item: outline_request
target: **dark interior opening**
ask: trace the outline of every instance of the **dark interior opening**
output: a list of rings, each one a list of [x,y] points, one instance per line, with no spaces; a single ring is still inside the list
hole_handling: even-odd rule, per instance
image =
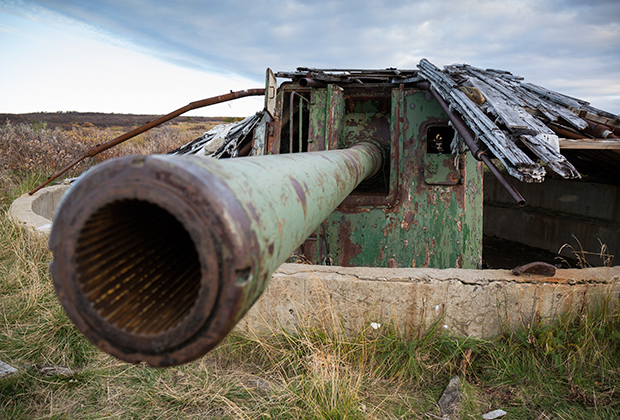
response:
[[[139,335],[160,334],[170,330],[186,317],[198,298],[201,280],[201,270],[199,257],[192,239],[181,223],[171,214],[155,204],[138,200],[122,200],[109,203],[96,211],[89,217],[80,232],[75,251],[77,280],[82,293],[101,318],[123,331]]]
[[[309,121],[310,114],[309,105],[309,100],[306,94],[293,91],[284,95],[286,99],[283,105],[281,137],[280,138],[280,153],[296,153],[308,151]]]
[[[339,148],[347,148],[357,143],[369,140],[381,145],[383,154],[382,166],[379,172],[372,177],[365,180],[353,191],[352,195],[376,195],[385,196],[389,195],[391,159],[391,145],[392,139],[390,127],[391,115],[391,100],[390,91],[383,92],[370,95],[363,90],[350,89],[346,91],[345,102],[345,110],[339,142]]]
[[[450,146],[455,134],[455,132],[453,128],[447,125],[434,125],[428,127],[426,131],[426,152],[432,154],[451,154],[451,148]]]

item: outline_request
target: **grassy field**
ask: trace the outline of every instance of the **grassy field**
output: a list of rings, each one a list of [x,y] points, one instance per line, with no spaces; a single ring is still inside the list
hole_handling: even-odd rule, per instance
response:
[[[0,360],[18,368],[18,373],[0,379],[0,419],[98,419],[102,418],[143,419],[418,419],[441,418],[436,404],[451,376],[458,375],[461,380],[462,406],[461,419],[480,419],[482,413],[499,408],[508,412],[504,419],[618,419],[620,411],[620,309],[604,301],[596,308],[578,307],[548,326],[541,323],[525,324],[518,331],[506,331],[494,340],[467,339],[449,336],[432,326],[408,339],[387,324],[376,330],[369,327],[353,336],[345,336],[335,314],[333,324],[302,324],[295,335],[278,329],[263,335],[233,333],[215,350],[199,360],[181,367],[157,369],[120,362],[99,351],[77,332],[58,303],[47,268],[51,258],[45,240],[27,234],[6,216],[11,201],[89,147],[109,139],[110,132],[92,127],[60,131],[20,124],[0,126]],[[191,139],[181,127],[163,127],[95,160],[131,153],[152,153],[170,150]],[[47,375],[46,367],[71,368],[67,375]],[[87,162],[76,169],[79,173],[94,162]]]

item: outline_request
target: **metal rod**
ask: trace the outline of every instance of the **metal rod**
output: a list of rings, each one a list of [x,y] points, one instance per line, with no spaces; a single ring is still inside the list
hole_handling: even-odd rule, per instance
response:
[[[293,153],[293,142],[294,122],[293,114],[294,102],[294,92],[291,92],[290,96],[289,111],[289,153]]]
[[[44,187],[87,157],[92,157],[133,137],[191,110],[248,96],[257,96],[264,95],[265,88],[258,88],[234,92],[193,102],[172,112],[133,130],[100,145],[95,146],[73,161],[64,167],[58,172],[50,177],[44,182],[28,193],[31,195]]]
[[[525,205],[526,201],[514,186],[507,180],[482,149],[476,143],[474,134],[471,130],[465,123],[460,116],[451,111],[448,104],[435,89],[432,88],[428,81],[416,83],[416,87],[430,91],[463,139],[475,158],[485,163],[497,179],[517,203],[521,207]]]
[[[586,120],[588,127],[585,131],[592,135],[596,138],[606,138],[615,139],[619,138],[615,135],[615,131],[619,130],[606,125],[594,122],[595,121]]]
[[[322,82],[314,80],[315,79],[309,78],[302,78],[298,80],[299,85],[302,87],[313,87],[317,88],[326,87],[326,84]]]

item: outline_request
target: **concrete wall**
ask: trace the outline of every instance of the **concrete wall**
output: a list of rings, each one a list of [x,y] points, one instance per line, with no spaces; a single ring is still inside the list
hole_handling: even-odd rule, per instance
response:
[[[609,298],[616,302],[620,297],[620,267],[560,270],[551,278],[538,275],[515,276],[508,270],[429,269],[417,268],[390,269],[386,268],[354,268],[285,264],[275,273],[268,288],[237,328],[256,331],[268,331],[278,325],[293,331],[300,322],[312,320],[354,333],[369,327],[372,321],[384,325],[392,322],[402,331],[410,334],[422,331],[437,322],[440,329],[462,336],[493,337],[507,327],[515,328],[538,317],[551,320],[563,311],[579,308],[584,301],[591,303]]]
[[[41,233],[49,235],[51,228],[51,224],[54,213],[63,195],[70,186],[64,184],[43,188],[31,196],[28,193],[24,194],[12,203],[9,210],[9,214],[23,226],[36,233]]]
[[[620,261],[620,186],[573,181],[548,179],[542,184],[513,183],[527,201],[526,207],[519,208],[492,175],[487,173],[484,179],[484,234],[519,242],[532,246],[556,252],[565,244],[569,244],[577,251],[583,250],[597,254],[601,251],[601,243],[607,245],[608,253],[617,257],[616,264]],[[590,255],[587,260],[592,264],[600,265],[601,257]],[[561,254],[573,257],[571,248],[565,247]]]

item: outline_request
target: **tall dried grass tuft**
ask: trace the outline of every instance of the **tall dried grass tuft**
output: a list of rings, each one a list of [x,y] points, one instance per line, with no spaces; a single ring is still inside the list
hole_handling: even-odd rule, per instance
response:
[[[600,238],[597,238],[599,245],[599,252],[585,251],[581,242],[575,235],[571,235],[577,245],[576,247],[567,243],[563,244],[558,251],[558,255],[565,249],[569,250],[577,262],[577,266],[580,268],[586,268],[594,266],[598,266],[611,267],[614,259],[614,255],[609,253],[607,245],[602,242]],[[564,258],[556,257],[568,266],[570,267],[570,265]]]

